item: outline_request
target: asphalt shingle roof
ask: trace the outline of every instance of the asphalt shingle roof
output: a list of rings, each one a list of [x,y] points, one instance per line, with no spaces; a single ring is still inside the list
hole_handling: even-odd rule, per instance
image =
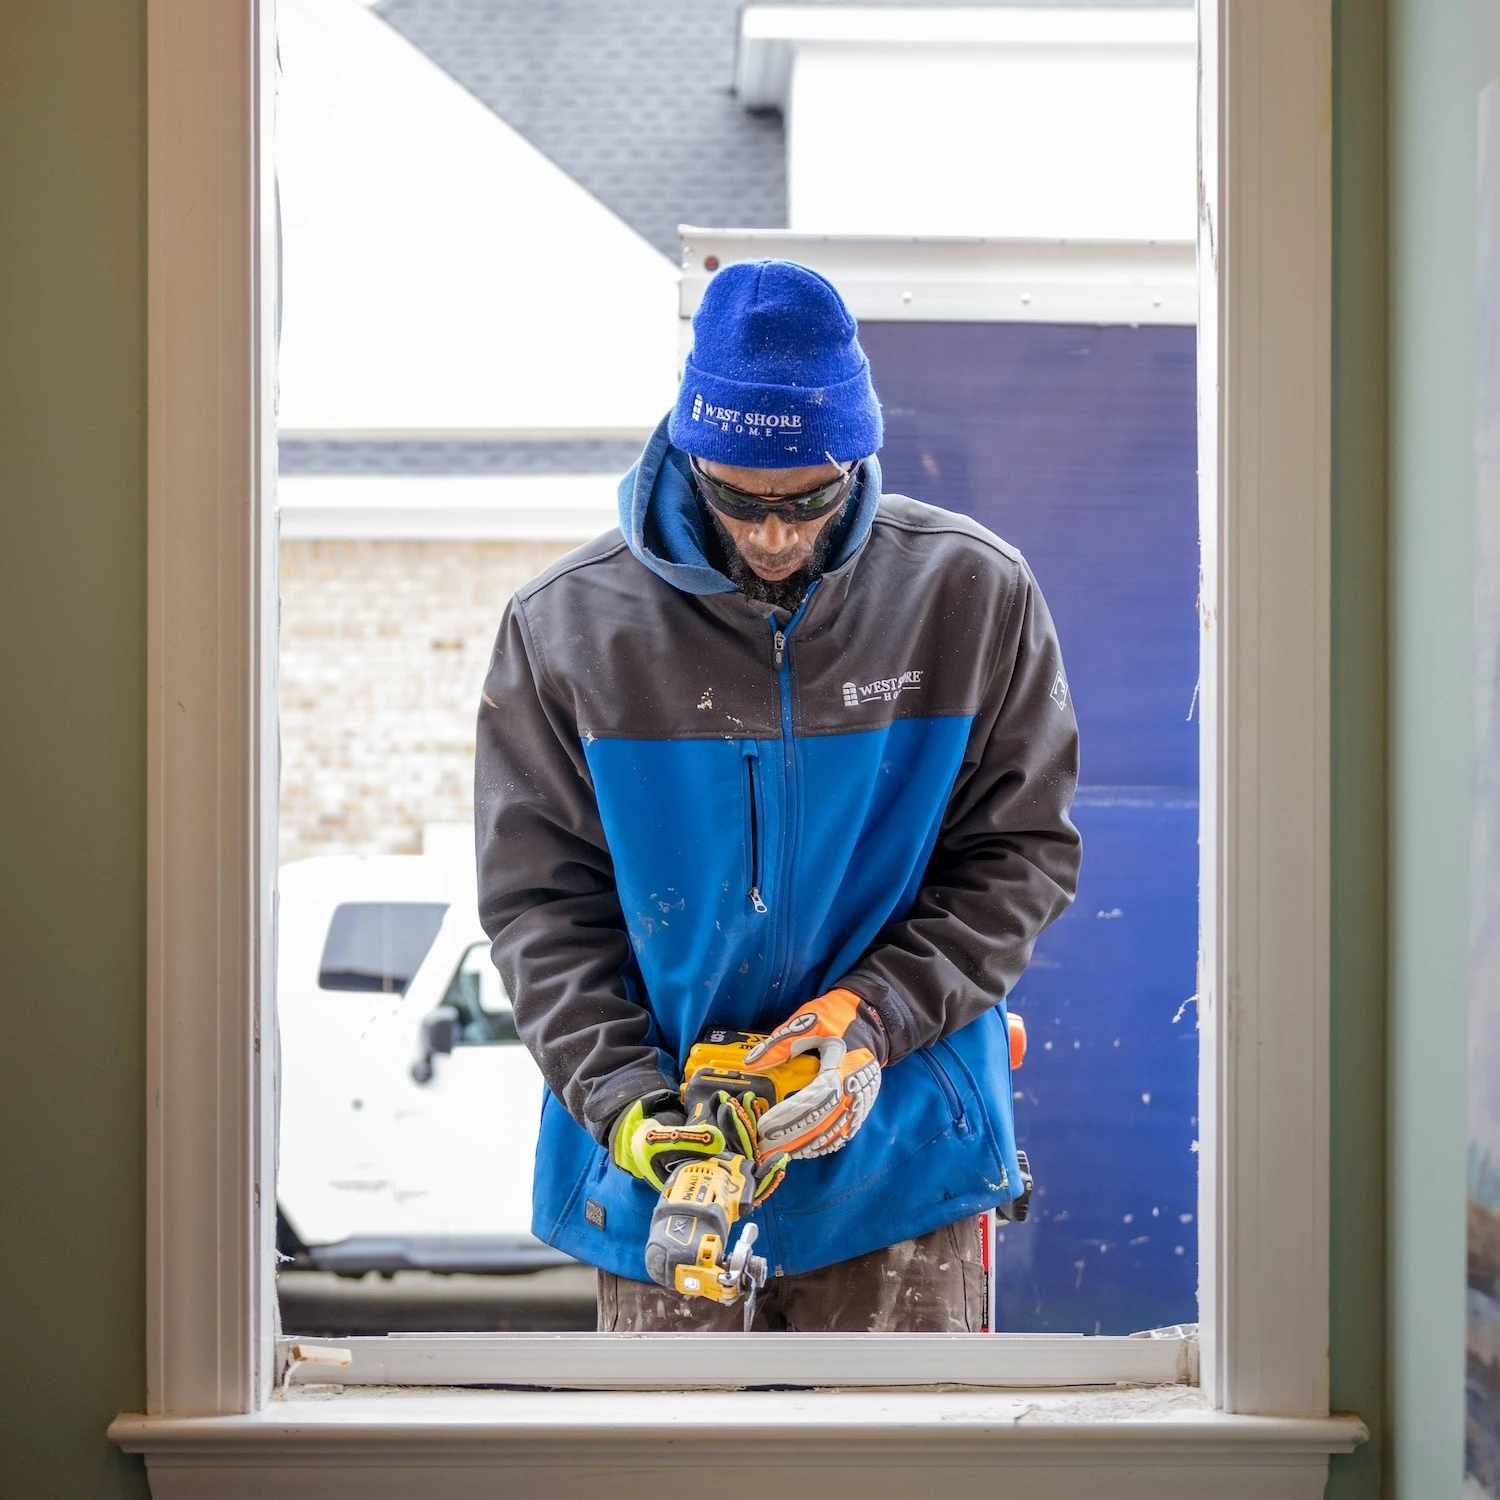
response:
[[[680,222],[727,228],[778,228],[786,226],[785,138],[779,115],[748,113],[731,94],[739,12],[745,0],[382,0],[378,14],[676,264]],[[1026,0],[1030,4],[1143,6],[1192,3],[1188,0]],[[928,3],[924,0],[872,0],[876,3]],[[1006,5],[1017,0],[979,0]]]
[[[739,0],[385,0],[380,15],[676,264],[678,223],[695,222],[738,227],[786,226],[784,143],[780,117],[747,113],[730,93]]]

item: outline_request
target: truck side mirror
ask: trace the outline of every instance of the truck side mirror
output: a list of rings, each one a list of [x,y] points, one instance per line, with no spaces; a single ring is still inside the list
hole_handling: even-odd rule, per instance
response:
[[[456,1043],[460,1018],[458,1012],[452,1006],[440,1005],[427,1014],[421,1021],[418,1056],[411,1066],[411,1077],[419,1084],[428,1084],[434,1076],[433,1060],[435,1055],[451,1055]]]

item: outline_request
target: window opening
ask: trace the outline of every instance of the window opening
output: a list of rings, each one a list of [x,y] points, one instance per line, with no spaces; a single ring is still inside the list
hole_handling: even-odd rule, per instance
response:
[[[1074,813],[1086,845],[1079,900],[1044,936],[1011,1002],[1031,1031],[1014,1109],[1038,1181],[1030,1219],[995,1231],[998,1328],[1113,1335],[1196,1317],[1196,771],[1197,569],[1194,330],[1150,293],[1140,312],[1041,310],[1048,272],[1012,277],[1004,310],[926,315],[963,277],[942,237],[1103,240],[1189,244],[1193,235],[1194,40],[1190,9],[1121,10],[1106,30],[1146,26],[1153,43],[1083,67],[1063,43],[1008,48],[1005,17],[914,6],[879,46],[793,8],[703,4],[693,67],[664,45],[652,13],[600,3],[580,31],[612,38],[604,50],[561,32],[545,38],[570,87],[535,64],[546,13],[507,2],[454,23],[438,0],[387,0],[375,6],[279,0],[278,152],[285,266],[280,408],[282,843],[280,1248],[283,1326],[296,1333],[593,1327],[592,1273],[532,1237],[530,1166],[544,1094],[476,920],[469,828],[474,710],[500,611],[514,588],[614,522],[614,488],[673,395],[682,350],[679,223],[749,223],[806,233],[799,255],[816,265],[823,234],[833,280],[848,236],[889,233],[929,243],[926,278],[860,320],[886,417],[885,487],[970,515],[1025,552],[1056,616],[1083,737],[1084,774]],[[681,110],[686,127],[630,152],[590,102],[637,96]],[[879,148],[850,153],[837,101],[861,97],[874,69],[890,85]],[[697,172],[706,130],[719,132],[740,176]],[[962,78],[950,74],[954,24],[984,30]],[[963,165],[976,139],[996,142],[981,191]],[[620,76],[578,83],[608,55]],[[722,264],[699,244],[698,274]]]

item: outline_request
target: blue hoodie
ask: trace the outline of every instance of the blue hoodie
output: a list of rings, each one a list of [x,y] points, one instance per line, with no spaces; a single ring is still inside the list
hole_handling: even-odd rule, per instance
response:
[[[703,515],[687,454],[671,445],[667,432],[668,420],[663,418],[636,464],[626,473],[617,491],[621,530],[636,558],[664,581],[685,592],[698,595],[737,591],[738,586],[709,562]],[[831,571],[851,559],[867,538],[879,505],[882,475],[877,457],[865,458],[854,503],[834,523],[841,534],[835,536],[827,567]]]

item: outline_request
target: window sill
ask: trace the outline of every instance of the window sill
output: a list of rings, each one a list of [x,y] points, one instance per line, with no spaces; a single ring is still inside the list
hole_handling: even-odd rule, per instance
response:
[[[769,1481],[785,1500],[855,1483],[864,1500],[929,1493],[939,1473],[943,1486],[1003,1482],[1009,1500],[1055,1500],[1078,1491],[1166,1500],[1211,1493],[1219,1500],[1313,1500],[1322,1496],[1329,1454],[1348,1452],[1367,1436],[1358,1417],[1284,1418],[1228,1415],[1210,1409],[1199,1390],[1177,1387],[1080,1391],[760,1392],[731,1393],[362,1391],[312,1387],[255,1413],[232,1416],[119,1416],[109,1430],[116,1445],[147,1458],[154,1500],[208,1496],[245,1500],[273,1493],[281,1500],[426,1496],[440,1488],[446,1500],[509,1495],[652,1497],[675,1492],[711,1458],[727,1468],[753,1464],[758,1489]]]

